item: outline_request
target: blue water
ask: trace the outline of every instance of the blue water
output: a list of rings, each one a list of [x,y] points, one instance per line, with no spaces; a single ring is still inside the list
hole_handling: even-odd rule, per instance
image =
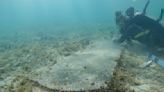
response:
[[[109,27],[115,27],[115,17],[114,15],[115,11],[120,10],[123,12],[130,6],[134,6],[138,11],[142,11],[143,8],[147,0],[125,0],[127,1],[119,0],[1,0],[0,3],[0,36],[1,48],[4,48],[5,45],[8,44],[12,45],[8,47],[14,47],[13,45],[15,44],[29,42],[33,41],[33,37],[35,37],[39,32],[43,34],[49,34],[46,36],[48,36],[54,32],[57,32],[63,30],[67,31],[67,33],[63,33],[63,34],[67,34],[71,31],[83,30],[84,32],[93,31],[97,29],[103,29],[113,31],[115,30],[110,30]],[[154,1],[156,0],[151,0],[150,4],[147,10],[147,15],[148,15],[154,18],[158,18],[160,11],[161,8],[164,8],[163,3],[164,5],[164,1],[162,0]],[[100,27],[101,25],[101,28],[97,28]]]
[[[28,41],[30,42],[32,37],[36,36],[37,32],[41,32],[44,34],[51,34],[51,32],[55,32],[59,31],[64,30],[68,32],[73,31],[77,31],[78,27],[76,26],[82,26],[78,29],[80,30],[88,31],[92,31],[100,26],[101,26],[101,30],[103,26],[106,30],[110,30],[107,28],[111,27],[115,27],[115,17],[114,15],[115,11],[120,10],[123,12],[130,6],[134,6],[135,7],[137,11],[142,11],[143,8],[147,0],[125,0],[127,1],[119,0],[1,0],[0,3],[0,41],[3,43],[0,45],[7,44],[12,44],[10,43],[17,44],[23,42]],[[164,1],[162,0],[154,1],[156,0],[151,0],[150,4],[147,10],[147,15],[152,17],[154,18],[158,18],[160,11],[161,8],[164,8]],[[113,31],[115,30],[111,30],[109,31]]]
[[[135,0],[137,1],[129,0],[124,1],[122,0],[72,0],[24,0],[1,0],[0,3],[0,19],[1,29],[4,25],[8,27],[12,26],[16,26],[24,24],[24,25],[31,24],[29,25],[46,24],[60,24],[81,23],[107,23],[111,24],[112,22],[114,25],[114,12],[117,10],[125,11],[129,6],[135,6],[137,10],[142,11],[144,5],[147,0]],[[157,18],[160,12],[160,8],[164,8],[163,3],[164,5],[164,0],[151,0],[151,1],[150,5],[148,9],[148,13],[149,15]]]

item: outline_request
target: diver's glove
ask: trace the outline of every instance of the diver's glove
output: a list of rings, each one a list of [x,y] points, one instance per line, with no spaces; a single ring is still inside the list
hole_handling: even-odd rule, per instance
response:
[[[141,65],[140,67],[144,68],[149,67],[152,63],[157,61],[159,59],[154,55],[149,53],[148,57],[148,61]]]
[[[160,67],[164,68],[164,60],[159,59],[158,57],[152,54],[149,54],[148,57],[149,61],[147,62],[151,61],[157,63],[159,66],[160,64]]]
[[[151,59],[151,61],[156,62],[160,59],[159,58],[153,54],[149,53],[148,58],[149,62]]]
[[[145,67],[149,67],[153,62],[159,65],[160,65],[160,67],[164,68],[164,60],[159,59],[158,57],[151,53],[148,55],[148,61],[141,65],[140,67],[145,68]]]

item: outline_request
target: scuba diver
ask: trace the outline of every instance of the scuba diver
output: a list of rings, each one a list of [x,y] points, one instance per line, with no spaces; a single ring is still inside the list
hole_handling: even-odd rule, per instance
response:
[[[164,27],[160,23],[163,17],[164,11],[164,9],[161,9],[161,12],[159,18],[156,20],[151,18],[147,16],[146,15],[146,11],[148,6],[150,2],[149,0],[148,1],[145,6],[142,12],[142,13],[135,14],[135,10],[134,7],[130,7],[125,11],[126,16],[125,16],[119,11],[118,10],[115,14],[116,18],[116,25],[120,28],[119,30],[121,34],[121,38],[119,40],[121,43],[125,41],[129,42],[126,44],[130,44],[128,43],[132,41],[130,40],[136,40],[143,44],[144,45],[146,45],[146,47],[145,49],[150,53],[151,53],[148,57],[149,60],[142,65],[140,66],[144,68],[145,68],[149,66],[153,63],[155,63],[159,65],[160,67],[164,68],[164,60],[160,59],[161,58],[157,57],[164,54]],[[162,50],[159,50],[160,49]]]
[[[158,19],[156,20],[153,19],[145,15],[146,14],[146,10],[150,2],[149,0],[148,1],[145,6],[142,13],[140,14],[135,15],[135,11],[134,7],[131,7],[126,10],[126,14],[127,18],[124,20],[127,20],[123,23],[125,23],[124,25],[126,26],[123,26],[124,30],[124,34],[120,33],[122,34],[121,40],[123,41],[125,40],[129,40],[133,39],[137,40],[142,43],[150,47],[154,47],[156,46],[160,47],[164,47],[164,27],[160,24],[160,20],[161,21],[163,17],[164,9],[161,9],[161,13]]]
[[[126,33],[126,29],[125,31],[126,25],[126,17],[120,12],[122,11],[116,11],[115,14],[116,18],[115,16],[116,25],[118,26],[119,30],[119,31],[121,34],[121,36],[119,40],[117,41],[120,43],[124,41],[126,38],[127,40],[126,36],[127,38]]]
[[[145,16],[146,10],[149,3],[149,0],[148,1],[146,4],[144,9],[142,13],[137,15],[134,15],[134,8],[132,7],[128,8],[126,12],[126,14],[129,18],[129,22],[128,20],[129,24],[127,25],[135,24],[143,28],[144,29],[148,30],[153,31],[157,30],[158,32],[158,30],[161,31],[163,30],[164,32],[164,28],[160,23],[161,19],[162,20],[164,12],[164,9],[161,9],[161,13],[158,19],[156,20],[153,19],[147,16]]]
[[[130,19],[122,14],[121,11],[116,11],[115,14],[116,18],[115,16],[116,25],[118,26],[119,30],[119,31],[121,34],[121,36],[119,40],[117,41],[120,43],[124,42],[125,40],[130,41],[132,38],[133,40],[133,38],[139,31],[143,31],[144,30],[140,27],[134,24],[131,24],[130,26],[129,21]],[[134,30],[130,32],[129,33],[130,30]]]
[[[124,16],[121,12],[122,11],[116,11],[115,14],[116,18],[115,21],[116,19],[116,24],[119,28],[120,34],[121,32],[121,37],[118,42],[122,42],[126,40],[129,41],[131,40],[129,39],[133,39],[134,35],[137,35],[135,34],[139,32],[137,31],[142,31],[144,30],[140,27],[134,24],[131,24],[130,21],[135,15],[134,16],[135,11],[134,13],[134,7],[129,7],[126,12],[126,15],[128,16]],[[147,7],[149,3],[149,2],[148,0],[147,4],[146,4],[142,14],[145,15]],[[129,30],[133,30],[133,32],[129,32]]]

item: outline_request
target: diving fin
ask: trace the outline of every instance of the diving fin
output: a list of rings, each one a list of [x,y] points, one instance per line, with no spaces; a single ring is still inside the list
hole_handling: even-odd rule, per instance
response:
[[[158,65],[159,63],[160,67],[164,68],[164,60],[158,60],[157,63]]]

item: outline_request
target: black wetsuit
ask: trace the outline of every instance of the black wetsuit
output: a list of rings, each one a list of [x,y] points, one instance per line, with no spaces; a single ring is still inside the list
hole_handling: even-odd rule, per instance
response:
[[[148,41],[146,42],[148,43],[152,43],[151,44],[152,45],[157,45],[159,47],[164,47],[164,28],[159,22],[152,19],[146,16],[141,14],[142,15],[136,15],[134,18],[130,19],[129,23],[127,24],[130,25],[135,24],[141,27],[145,30],[150,30],[150,32],[146,40]],[[149,41],[151,40],[152,42],[148,42]],[[151,39],[150,38],[151,35]],[[149,46],[150,44],[148,44]],[[144,41],[143,42],[144,44]]]
[[[163,32],[164,32],[164,27],[158,22],[144,15],[136,15],[135,17],[130,20],[130,24],[134,24],[133,23],[143,28],[144,29],[152,31]]]

